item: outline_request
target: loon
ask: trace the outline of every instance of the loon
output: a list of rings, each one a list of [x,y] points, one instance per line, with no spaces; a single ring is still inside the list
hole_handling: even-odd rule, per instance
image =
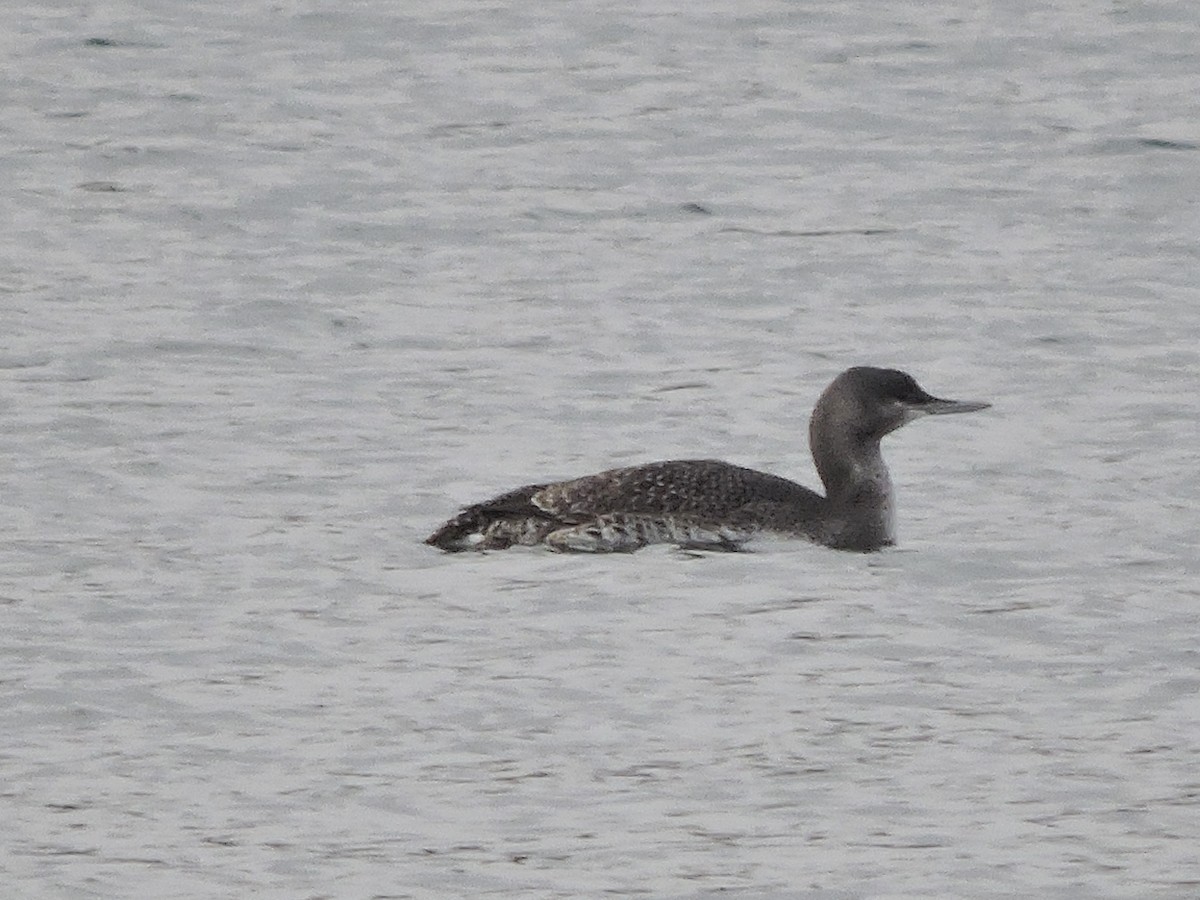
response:
[[[633,551],[652,543],[672,543],[689,548],[737,550],[752,537],[763,534],[800,538],[838,550],[873,552],[895,543],[893,487],[879,447],[883,437],[920,416],[965,413],[989,408],[989,402],[943,400],[926,393],[909,374],[893,369],[854,366],[838,375],[819,397],[810,420],[810,449],[825,492],[824,496],[785,478],[716,460],[670,460],[613,469],[570,480],[527,485],[465,508],[426,539],[427,544],[447,551],[504,549],[514,545],[543,545],[555,551],[598,552]]]

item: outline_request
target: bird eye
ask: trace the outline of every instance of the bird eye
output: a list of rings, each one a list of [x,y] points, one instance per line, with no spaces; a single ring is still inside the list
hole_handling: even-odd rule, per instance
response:
[[[917,402],[925,398],[925,393],[912,378],[906,376],[896,386],[896,398],[904,402]]]

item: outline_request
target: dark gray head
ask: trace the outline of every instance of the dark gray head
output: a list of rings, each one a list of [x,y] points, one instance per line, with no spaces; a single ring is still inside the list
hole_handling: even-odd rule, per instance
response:
[[[825,425],[843,428],[857,440],[877,440],[907,423],[925,415],[939,415],[972,412],[990,407],[986,402],[948,400],[935,397],[925,392],[909,374],[898,370],[869,367],[854,367],[845,371],[834,380],[822,395],[814,412],[814,426],[819,413],[824,413]]]
[[[819,472],[827,487],[836,483],[845,483],[870,460],[877,460],[880,439],[905,424],[925,415],[939,415],[969,412],[986,408],[991,405],[983,402],[947,400],[934,397],[922,389],[910,375],[898,370],[869,367],[854,367],[843,372],[825,389],[814,408],[810,422],[810,447]]]

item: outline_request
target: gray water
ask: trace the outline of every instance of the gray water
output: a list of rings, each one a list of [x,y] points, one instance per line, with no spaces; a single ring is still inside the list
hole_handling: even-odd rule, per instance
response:
[[[973,897],[1192,898],[1200,891],[1200,486],[1200,303],[1200,4],[1156,2],[921,5],[897,2],[389,3],[147,3],[9,8],[0,143],[0,310],[0,622],[0,876],[9,897]],[[994,402],[988,413],[917,423],[884,444],[899,494],[899,547],[870,557],[781,542],[751,554],[689,554],[659,546],[628,557],[567,557],[534,550],[449,557],[419,542],[459,505],[523,483],[656,458],[718,457],[816,483],[805,440],[807,411],[830,377],[852,363],[902,366],[934,394]]]

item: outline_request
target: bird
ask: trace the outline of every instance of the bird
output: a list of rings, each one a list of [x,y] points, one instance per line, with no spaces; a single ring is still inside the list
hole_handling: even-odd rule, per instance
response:
[[[700,459],[665,460],[611,469],[568,480],[527,484],[461,510],[424,540],[426,544],[450,552],[540,545],[559,552],[630,552],[651,544],[668,543],[691,549],[740,550],[755,537],[769,535],[800,539],[842,551],[873,552],[895,544],[894,489],[879,446],[882,438],[911,421],[927,415],[961,414],[990,408],[988,402],[941,399],[928,394],[911,375],[896,369],[856,366],[841,372],[821,394],[810,417],[809,445],[825,495],[782,477],[718,460]]]

